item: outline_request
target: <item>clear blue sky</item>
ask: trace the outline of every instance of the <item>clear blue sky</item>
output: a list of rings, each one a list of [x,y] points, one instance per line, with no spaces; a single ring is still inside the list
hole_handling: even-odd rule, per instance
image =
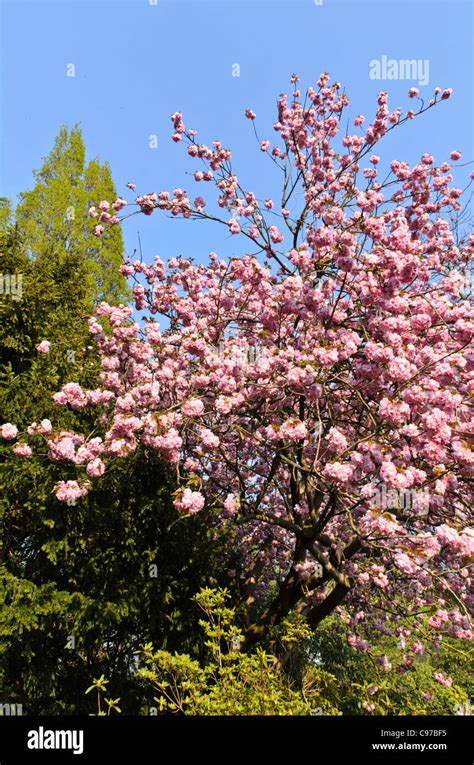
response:
[[[197,128],[200,141],[210,144],[215,137],[234,150],[234,167],[246,186],[261,196],[277,195],[273,163],[258,150],[250,124],[242,115],[246,107],[256,110],[259,136],[274,139],[275,101],[281,91],[288,92],[291,72],[299,73],[302,86],[313,85],[323,70],[343,84],[351,99],[350,115],[373,115],[376,92],[387,89],[390,106],[408,108],[407,89],[418,84],[411,81],[374,81],[369,78],[369,62],[376,57],[429,60],[429,84],[419,90],[428,98],[435,86],[454,87],[453,97],[416,121],[392,133],[385,142],[386,157],[415,162],[425,150],[443,161],[455,147],[463,152],[463,160],[473,160],[473,114],[472,3],[451,1],[413,2],[344,2],[325,0],[319,6],[312,0],[233,0],[205,1],[158,0],[155,6],[147,0],[59,0],[55,2],[1,0],[1,106],[0,195],[12,198],[32,185],[31,172],[47,154],[61,125],[81,123],[89,158],[96,155],[110,163],[118,191],[126,196],[125,181],[134,179],[140,192],[185,187],[192,197],[211,188],[185,175],[196,168],[182,146],[171,143],[171,112],[182,110],[186,126]],[[225,228],[194,221],[169,220],[157,212],[150,218],[138,216],[123,224],[128,254],[135,248],[139,229],[146,261],[158,253],[163,259],[179,254],[204,259],[211,250],[231,255],[238,239],[229,237]],[[158,135],[158,149],[149,149],[149,135]],[[67,77],[66,66],[74,63],[77,76]],[[240,64],[240,77],[232,77],[232,64]],[[464,169],[466,178],[473,165]]]

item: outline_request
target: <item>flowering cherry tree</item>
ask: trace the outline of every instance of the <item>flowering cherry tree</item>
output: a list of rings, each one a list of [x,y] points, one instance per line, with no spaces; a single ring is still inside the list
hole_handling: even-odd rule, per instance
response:
[[[137,212],[147,215],[160,210],[173,216],[217,221],[248,248],[240,257],[223,259],[211,252],[207,265],[184,259],[124,262],[120,273],[132,278],[136,311],[148,310],[144,328],[134,319],[132,307],[100,304],[89,324],[102,358],[101,387],[89,391],[71,382],[53,397],[58,407],[97,407],[97,428],[91,435],[56,430],[48,420],[28,427],[29,440],[11,423],[3,424],[2,437],[16,441],[15,454],[26,459],[31,450],[20,443],[46,443],[50,459],[75,464],[78,476],[56,486],[57,497],[71,505],[79,501],[112,458],[126,458],[141,445],[157,450],[177,471],[176,509],[184,516],[206,511],[209,522],[228,535],[238,555],[236,573],[257,616],[248,629],[243,647],[248,648],[291,612],[303,613],[312,629],[336,609],[352,628],[351,644],[370,651],[361,630],[387,630],[394,621],[408,651],[423,652],[419,637],[439,639],[443,633],[471,639],[473,529],[469,525],[473,499],[474,367],[472,298],[466,278],[474,250],[474,235],[462,234],[459,222],[463,190],[454,187],[450,161],[439,165],[426,153],[414,167],[395,159],[386,169],[374,149],[387,133],[449,99],[452,91],[436,89],[428,104],[411,88],[412,110],[389,109],[387,93],[380,93],[372,122],[359,115],[353,120],[354,131],[340,135],[349,101],[342,88],[325,74],[302,95],[294,75],[292,96],[279,96],[275,145],[256,136],[261,149],[282,173],[281,199],[262,199],[243,188],[231,165],[232,153],[217,140],[210,146],[199,143],[194,130],[186,128],[181,113],[172,114],[173,141],[184,144],[195,164],[194,181],[216,189],[217,200],[191,199],[183,188],[136,196]],[[102,200],[89,213],[97,236],[120,221],[126,200]],[[422,507],[396,501],[406,492],[425,498]],[[256,114],[248,109],[246,115],[255,130]],[[390,507],[379,499],[391,495]]]

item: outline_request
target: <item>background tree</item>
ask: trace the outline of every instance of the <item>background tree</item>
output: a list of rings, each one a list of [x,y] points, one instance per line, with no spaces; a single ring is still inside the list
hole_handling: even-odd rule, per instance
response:
[[[86,213],[99,191],[102,199],[116,195],[109,165],[93,159],[86,163],[83,138],[79,126],[69,129],[64,126],[60,130],[52,150],[46,158],[40,170],[33,173],[36,183],[32,190],[22,193],[16,211],[16,220],[28,252],[42,268],[48,269],[50,261],[54,260],[57,268],[68,262],[77,263],[79,270],[77,277],[85,280],[85,288],[88,299],[94,304],[107,297],[119,301],[127,298],[128,292],[125,282],[118,272],[123,252],[122,234],[118,229],[110,230],[102,241],[93,235]]]

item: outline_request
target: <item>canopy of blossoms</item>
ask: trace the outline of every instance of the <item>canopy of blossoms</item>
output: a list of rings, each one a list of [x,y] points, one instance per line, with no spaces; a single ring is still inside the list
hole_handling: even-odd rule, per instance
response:
[[[212,252],[206,265],[183,259],[124,262],[120,272],[134,280],[135,310],[148,310],[143,330],[129,307],[100,304],[89,325],[103,359],[99,389],[86,390],[71,382],[53,397],[58,407],[97,408],[97,429],[91,436],[56,430],[48,420],[31,425],[12,449],[22,458],[45,442],[50,459],[76,465],[77,477],[57,485],[57,498],[74,505],[105,470],[109,459],[126,458],[142,445],[154,449],[177,470],[176,509],[185,516],[205,511],[218,532],[228,533],[237,555],[237,575],[246,583],[248,604],[266,592],[266,605],[246,635],[248,647],[292,610],[304,614],[312,628],[335,609],[352,626],[352,644],[369,651],[361,631],[385,630],[388,619],[397,621],[408,651],[421,652],[419,636],[437,639],[444,633],[471,639],[473,528],[469,526],[473,501],[474,366],[472,293],[466,276],[472,262],[474,235],[461,235],[457,226],[463,190],[452,186],[451,163],[424,154],[414,167],[395,159],[383,173],[374,148],[386,133],[438,105],[452,93],[438,88],[426,106],[415,89],[409,90],[414,109],[389,111],[387,93],[379,93],[375,116],[366,128],[362,114],[354,119],[355,132],[340,135],[349,101],[342,88],[325,74],[301,96],[295,75],[291,97],[279,97],[275,144],[258,139],[261,148],[282,172],[281,200],[260,199],[242,187],[231,166],[232,153],[215,140],[211,147],[198,143],[195,131],[185,127],[181,113],[173,114],[173,141],[182,143],[195,164],[194,181],[217,191],[212,214],[202,195],[191,201],[183,188],[135,197],[138,212],[215,220],[253,250],[239,258],[222,259]],[[117,216],[127,203],[122,199],[101,201],[89,211],[98,236],[122,219]],[[17,439],[18,427],[8,422],[1,427],[4,439]],[[256,114],[248,109],[246,115],[254,127]]]

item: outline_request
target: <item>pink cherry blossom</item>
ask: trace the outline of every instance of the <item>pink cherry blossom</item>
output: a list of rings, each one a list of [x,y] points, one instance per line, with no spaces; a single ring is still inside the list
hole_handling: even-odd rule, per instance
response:
[[[200,435],[201,443],[204,447],[211,449],[216,449],[219,445],[220,441],[219,437],[215,435],[209,429],[205,428],[200,431]]]
[[[327,438],[328,447],[333,453],[338,454],[344,452],[348,445],[347,439],[341,431],[334,427],[332,427],[329,431]]]
[[[2,438],[9,440],[16,438],[18,432],[18,428],[14,425],[10,423],[4,423],[0,428],[0,433]]]
[[[90,485],[88,481],[83,482],[81,486],[77,481],[70,480],[65,482],[61,481],[57,484],[55,494],[58,500],[66,502],[73,502],[86,495]]]
[[[104,474],[105,470],[105,464],[98,458],[94,458],[96,459],[91,460],[87,465],[86,471],[89,476],[94,477],[98,477]]]
[[[445,687],[450,687],[452,684],[452,678],[448,676],[441,672],[437,672],[433,674],[436,681]]]
[[[28,457],[32,455],[32,450],[28,444],[24,443],[18,443],[13,446],[13,451],[16,456],[23,457]]]
[[[384,656],[378,656],[376,660],[379,665],[380,663],[380,665],[384,671],[388,672],[392,669],[392,665],[390,661],[388,659],[386,655],[382,655]]]
[[[204,405],[201,399],[195,398],[185,402],[181,405],[181,410],[183,414],[192,417],[201,415],[204,411]]]
[[[199,492],[193,491],[189,488],[185,488],[180,498],[175,500],[175,505],[178,510],[184,511],[190,514],[194,514],[200,511],[204,507],[205,499],[203,495]]]

